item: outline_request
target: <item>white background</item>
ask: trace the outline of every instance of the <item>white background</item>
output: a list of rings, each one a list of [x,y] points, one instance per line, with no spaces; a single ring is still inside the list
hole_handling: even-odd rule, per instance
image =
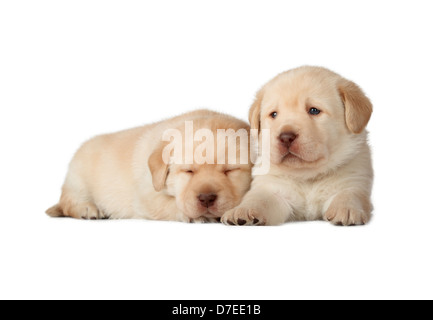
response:
[[[431,1],[105,1],[0,1],[0,175],[0,298],[110,299],[332,299],[433,298],[432,215],[432,83],[433,65]],[[254,95],[261,85],[280,72],[305,64],[325,66],[358,83],[374,102],[375,111],[369,126],[376,176],[374,191],[375,216],[370,226],[350,228],[334,227],[324,222],[295,223],[277,227],[246,228],[145,221],[80,221],[48,218],[43,212],[58,200],[69,160],[80,144],[93,135],[129,128],[202,107],[224,111],[245,119]]]

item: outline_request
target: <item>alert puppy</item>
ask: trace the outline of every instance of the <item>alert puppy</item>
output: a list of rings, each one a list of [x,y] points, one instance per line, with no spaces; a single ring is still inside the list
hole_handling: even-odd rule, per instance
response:
[[[217,136],[217,129],[232,129],[236,131],[242,129],[249,132],[249,124],[229,116],[205,110],[200,110],[158,123],[111,134],[99,136],[88,141],[78,150],[70,164],[69,170],[63,187],[59,204],[47,210],[49,216],[67,216],[80,219],[100,219],[141,218],[157,220],[173,220],[191,222],[195,221],[216,220],[225,212],[239,204],[243,196],[250,187],[252,163],[241,164],[239,160],[239,152],[234,154],[235,159],[225,162],[230,164],[199,164],[195,161],[190,164],[163,162],[163,153],[169,142],[162,141],[164,132],[175,129],[185,136],[185,121],[192,121],[196,132],[201,129],[208,129]],[[187,148],[197,149],[199,145],[197,141],[188,148],[183,138],[184,143],[181,150],[187,152]]]
[[[349,225],[359,225],[367,223],[371,218],[372,205],[370,200],[373,176],[370,152],[365,128],[372,114],[372,104],[360,88],[354,83],[326,69],[317,67],[301,67],[281,74],[265,85],[258,93],[250,111],[251,129],[260,129],[259,140],[262,136],[262,130],[270,129],[270,156],[271,168],[269,174],[254,177],[251,189],[246,195],[239,206],[227,212],[222,218],[222,222],[233,225],[277,225],[288,221],[324,219],[334,224]]]

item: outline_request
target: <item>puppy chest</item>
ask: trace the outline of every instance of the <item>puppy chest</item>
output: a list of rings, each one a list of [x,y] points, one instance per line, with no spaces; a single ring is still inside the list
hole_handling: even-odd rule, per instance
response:
[[[298,186],[296,194],[297,194],[296,198],[293,204],[293,208],[296,215],[301,219],[310,220],[314,220],[321,219],[323,212],[324,205],[328,197],[329,192],[327,192],[326,188],[319,188],[316,186],[311,186],[305,185],[303,186]]]
[[[294,212],[296,217],[300,220],[317,220],[321,215],[321,206],[316,202],[308,200],[304,198],[302,202],[297,202],[293,207]]]

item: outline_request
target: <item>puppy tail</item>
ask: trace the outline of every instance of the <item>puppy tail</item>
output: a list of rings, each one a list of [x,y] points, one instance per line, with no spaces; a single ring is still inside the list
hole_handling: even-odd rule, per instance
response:
[[[66,216],[64,215],[62,207],[58,204],[56,204],[56,205],[52,207],[47,210],[46,209],[46,214],[52,217],[62,217]]]

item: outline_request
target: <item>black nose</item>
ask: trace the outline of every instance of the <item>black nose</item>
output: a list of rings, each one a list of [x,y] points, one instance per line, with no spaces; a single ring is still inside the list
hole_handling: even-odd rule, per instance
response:
[[[209,207],[213,206],[217,198],[217,195],[214,193],[211,193],[207,194],[200,194],[198,197],[198,199],[200,203],[203,207],[209,208]]]
[[[282,145],[288,148],[290,147],[292,143],[296,140],[297,136],[294,132],[282,132],[279,137],[279,141],[280,141]]]

